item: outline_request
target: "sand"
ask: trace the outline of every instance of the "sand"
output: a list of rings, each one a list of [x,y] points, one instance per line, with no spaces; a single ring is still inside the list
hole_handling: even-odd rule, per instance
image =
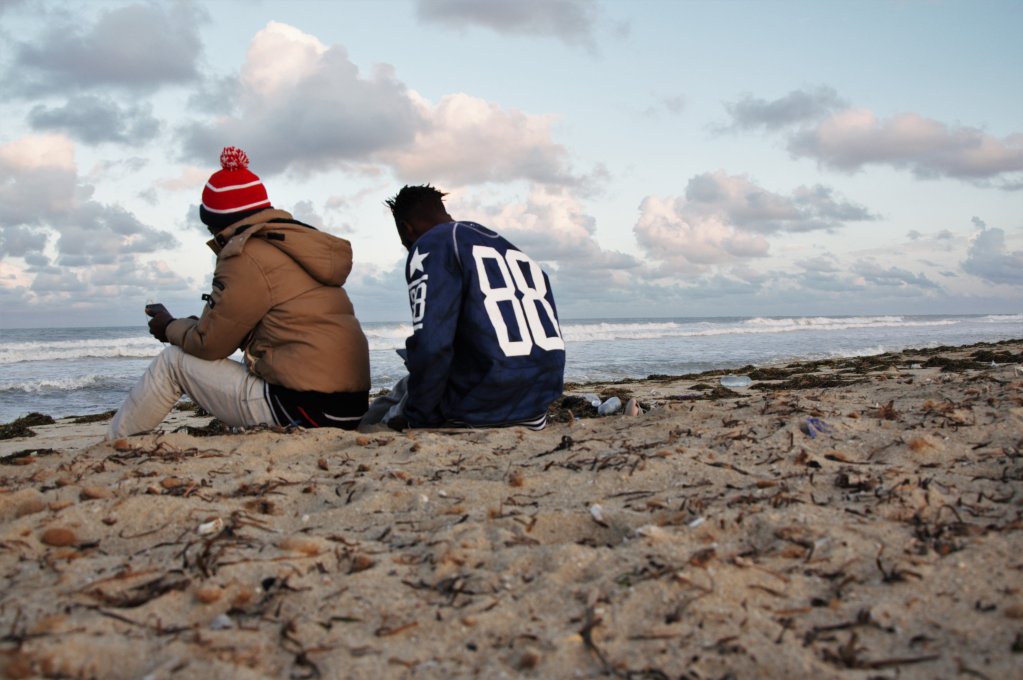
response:
[[[1023,341],[752,370],[752,388],[722,391],[715,375],[664,377],[619,384],[570,386],[565,393],[637,398],[645,414],[596,418],[576,400],[565,400],[547,430],[367,432],[320,430],[199,436],[179,429],[210,421],[178,412],[158,432],[100,444],[105,423],[38,425],[35,437],[0,440],[0,671],[7,677],[138,678],[439,678],[443,677],[630,678],[1023,678],[1023,362]]]

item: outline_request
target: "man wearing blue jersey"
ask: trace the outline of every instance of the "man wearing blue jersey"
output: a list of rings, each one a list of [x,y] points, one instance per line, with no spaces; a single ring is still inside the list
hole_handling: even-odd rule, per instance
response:
[[[409,373],[403,395],[400,384],[385,403],[372,409],[363,423],[384,421],[392,426],[429,427],[479,427],[523,425],[537,430],[545,426],[548,406],[562,394],[566,350],[548,277],[535,262],[498,234],[476,223],[453,220],[442,203],[445,194],[428,185],[406,186],[387,202],[403,245],[409,252],[405,269],[412,315],[413,335],[406,340],[406,363]],[[390,409],[381,415],[381,406]]]

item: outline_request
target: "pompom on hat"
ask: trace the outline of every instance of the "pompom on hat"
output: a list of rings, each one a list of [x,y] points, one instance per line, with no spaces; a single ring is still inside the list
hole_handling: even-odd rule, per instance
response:
[[[220,156],[221,169],[213,174],[205,185],[202,195],[202,209],[206,212],[215,215],[227,215],[270,207],[267,191],[258,176],[248,170],[249,158],[245,152],[235,147],[230,146],[224,148]]]

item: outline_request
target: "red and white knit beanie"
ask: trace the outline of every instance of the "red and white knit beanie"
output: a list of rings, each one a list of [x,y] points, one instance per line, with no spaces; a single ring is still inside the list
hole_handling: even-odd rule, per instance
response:
[[[267,207],[271,206],[266,189],[259,178],[248,169],[249,159],[246,153],[238,148],[229,146],[224,148],[220,156],[221,170],[214,173],[207,182],[202,194],[202,207],[209,212],[215,214],[227,214]]]

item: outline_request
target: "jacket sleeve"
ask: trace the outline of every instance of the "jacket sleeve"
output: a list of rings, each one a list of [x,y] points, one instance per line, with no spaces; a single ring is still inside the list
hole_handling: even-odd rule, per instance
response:
[[[167,328],[168,340],[189,354],[205,360],[214,360],[226,358],[239,348],[247,336],[258,324],[270,309],[271,301],[269,286],[265,276],[255,260],[244,251],[235,256],[219,261],[213,276],[212,290],[202,315],[198,320],[187,318],[174,320]]]
[[[406,265],[406,273],[413,319],[413,335],[406,340],[407,357],[406,362],[409,372],[405,417],[411,427],[435,426],[442,424],[445,418],[441,410],[441,403],[448,384],[454,354],[453,350],[462,299],[462,287],[461,272],[449,239],[432,239],[430,243],[415,247]]]

